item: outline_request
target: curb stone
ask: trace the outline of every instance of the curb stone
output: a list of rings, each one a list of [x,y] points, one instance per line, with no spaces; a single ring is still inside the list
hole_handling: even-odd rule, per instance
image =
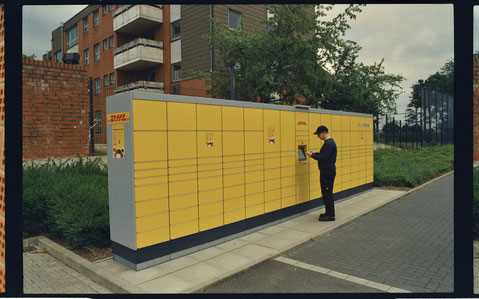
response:
[[[116,293],[144,293],[145,290],[123,279],[85,259],[69,250],[43,236],[39,236],[23,240],[23,246],[35,245],[47,251],[51,255],[73,269],[86,276],[93,281],[110,290]]]
[[[62,262],[99,284],[117,293],[146,293],[145,290],[123,279],[85,259],[43,236],[39,236],[23,240],[23,246],[36,245],[43,249]],[[268,259],[278,257],[284,252],[307,242],[321,235],[329,233],[357,218],[360,216],[365,215],[383,206],[419,190],[455,172],[450,171],[421,185],[394,197],[387,202],[378,204],[365,211],[360,215],[350,216],[337,225],[319,233],[305,238],[290,246],[283,248],[277,252],[255,260],[242,266],[242,267],[229,271],[218,277],[209,280],[183,291],[182,293],[190,293],[198,291],[207,286],[247,269]]]

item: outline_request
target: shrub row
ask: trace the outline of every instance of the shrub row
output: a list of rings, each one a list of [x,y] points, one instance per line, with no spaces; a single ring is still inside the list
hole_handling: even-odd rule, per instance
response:
[[[453,145],[438,146],[424,147],[416,149],[396,149],[392,148],[382,149],[378,149],[374,151],[374,186],[394,186],[413,187],[417,186],[431,178],[437,175],[453,169],[454,161],[454,149]]]
[[[24,237],[42,233],[51,233],[64,240],[70,245],[77,247],[83,247],[91,245],[101,247],[108,245],[110,241],[109,230],[108,189],[108,179],[106,167],[100,159],[85,162],[81,159],[76,161],[70,161],[59,164],[52,161],[42,165],[33,165],[25,166],[23,170],[23,207]]]

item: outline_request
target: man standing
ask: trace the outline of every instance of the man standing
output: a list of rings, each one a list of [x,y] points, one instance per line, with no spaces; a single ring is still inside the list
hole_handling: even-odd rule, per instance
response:
[[[336,173],[336,169],[335,164],[337,156],[337,147],[335,141],[328,134],[328,128],[323,125],[319,126],[314,134],[318,136],[324,143],[319,153],[312,151],[313,150],[308,151],[308,155],[312,158],[318,161],[318,167],[320,171],[320,180],[321,190],[325,207],[325,213],[319,215],[319,221],[334,221],[335,219],[334,201],[333,194],[333,186]]]

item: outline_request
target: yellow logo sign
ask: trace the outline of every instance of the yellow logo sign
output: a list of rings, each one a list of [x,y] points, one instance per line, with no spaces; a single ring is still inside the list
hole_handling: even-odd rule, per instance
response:
[[[118,123],[125,123],[130,122],[130,113],[128,112],[122,112],[120,113],[108,114],[107,119],[107,124]]]

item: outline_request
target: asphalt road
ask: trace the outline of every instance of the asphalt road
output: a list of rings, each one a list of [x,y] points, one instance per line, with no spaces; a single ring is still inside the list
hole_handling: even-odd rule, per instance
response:
[[[357,283],[344,279],[348,276],[360,281],[366,281],[412,292],[453,292],[454,269],[453,256],[453,173],[429,185],[424,187],[342,226],[326,235],[318,237],[309,242],[284,253],[281,258],[302,262],[309,267],[315,266],[341,273],[338,278],[320,273],[273,259],[264,262],[203,289],[197,293],[325,293],[329,292],[340,293],[371,293],[385,291],[378,287],[369,287],[363,283]]]

